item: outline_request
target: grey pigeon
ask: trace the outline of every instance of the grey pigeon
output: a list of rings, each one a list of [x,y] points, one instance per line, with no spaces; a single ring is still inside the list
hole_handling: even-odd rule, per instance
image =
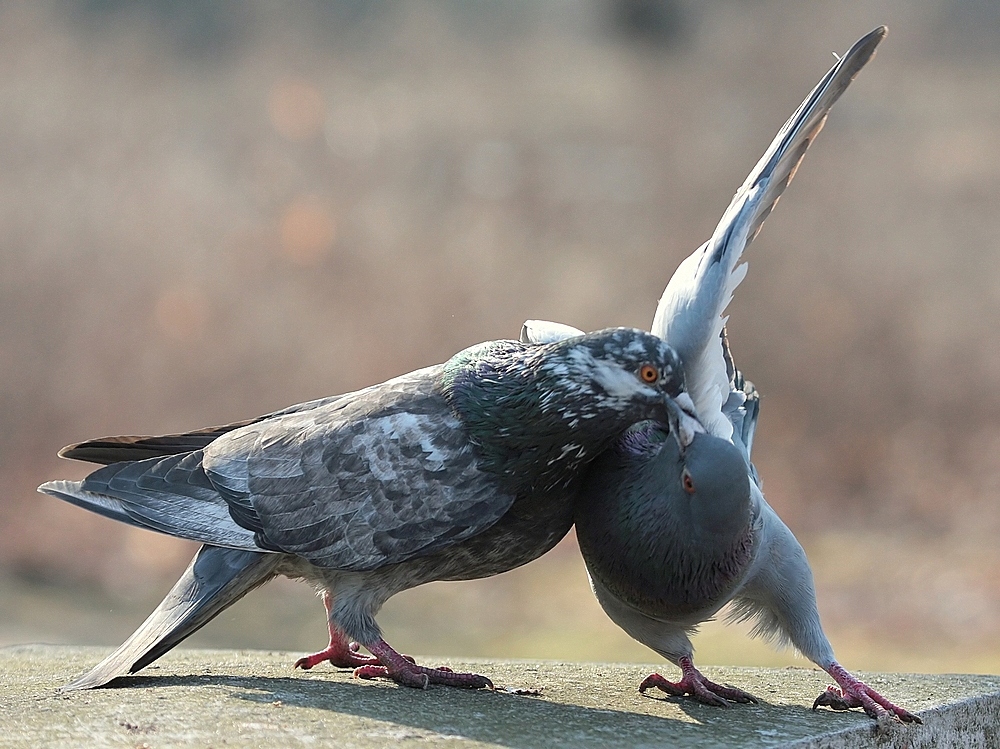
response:
[[[119,521],[205,544],[168,596],[126,643],[67,689],[93,688],[147,665],[255,587],[278,574],[306,579],[324,593],[331,635],[329,648],[297,664],[309,667],[322,660],[355,670],[361,678],[386,677],[415,688],[434,683],[476,688],[493,685],[485,677],[417,666],[384,642],[374,615],[392,594],[430,581],[473,579],[497,574],[527,563],[549,550],[568,532],[584,468],[635,421],[651,419],[667,424],[676,412],[671,399],[682,394],[680,359],[659,336],[621,327],[538,346],[514,341],[492,341],[465,349],[447,361],[353,393],[306,403],[244,423],[170,436],[103,438],[65,448],[60,455],[105,464],[80,482],[54,481],[41,485],[41,491]],[[357,653],[360,642],[373,656]]]
[[[736,195],[711,239],[680,264],[659,302],[651,330],[675,347],[683,363],[687,393],[676,400],[685,412],[671,422],[670,434],[651,422],[632,426],[615,446],[590,466],[576,515],[577,535],[595,593],[606,614],[629,634],[681,668],[682,679],[674,683],[655,673],[640,685],[641,692],[654,686],[674,696],[688,695],[710,705],[756,701],[745,691],[712,683],[695,668],[689,634],[730,603],[729,619],[755,621],[753,634],[792,645],[829,674],[840,687],[830,687],[814,703],[838,709],[862,707],[870,717],[891,716],[910,723],[920,719],[892,703],[847,672],[836,660],[819,619],[812,574],[801,545],[763,498],[760,480],[749,458],[760,406],[756,392],[735,368],[725,335],[723,313],[747,268],[736,263],[793,176],[802,156],[824,123],[829,110],[874,52],[887,31],[883,26],[863,37],[826,75],[786,123]],[[573,334],[573,327],[529,320],[521,334],[524,340],[551,341]]]

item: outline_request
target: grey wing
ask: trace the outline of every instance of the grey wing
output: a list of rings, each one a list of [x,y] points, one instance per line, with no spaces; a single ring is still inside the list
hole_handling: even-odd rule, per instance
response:
[[[737,369],[730,350],[725,328],[721,334],[722,352],[729,384],[729,396],[722,409],[723,414],[732,426],[732,441],[741,450],[750,470],[753,480],[760,486],[759,478],[751,461],[752,446],[759,415],[759,395],[752,383],[744,378],[743,374]]]
[[[710,240],[682,262],[668,284],[660,300],[653,321],[652,332],[674,346],[684,363],[687,388],[695,404],[699,417],[710,433],[725,438],[731,437],[732,425],[721,412],[730,392],[719,344],[719,334],[725,322],[723,314],[736,288],[746,274],[746,267],[736,265],[745,249],[756,235],[765,219],[792,178],[805,152],[822,127],[830,109],[860,70],[870,59],[886,32],[885,27],[880,27],[859,40],[841,60],[827,73],[781,129],[761,159],[737,192]]]
[[[464,430],[441,397],[430,397],[410,404],[410,410],[387,408],[362,415],[349,406],[334,414],[321,410],[268,422],[228,434],[206,449],[205,470],[211,481],[225,496],[242,525],[256,532],[262,547],[300,555],[319,567],[366,570],[432,553],[476,534],[493,525],[512,506],[514,498],[497,491],[491,479],[478,470],[477,458]]]
[[[259,552],[254,533],[234,522],[232,509],[201,469],[202,450],[221,436],[248,426],[286,415],[324,408],[336,408],[337,403],[356,394],[350,393],[297,404],[277,412],[246,421],[184,433],[159,436],[125,436],[100,438],[69,446],[60,451],[60,456],[106,465],[81,481],[50,481],[40,486],[39,491],[126,524],[223,547]]]
[[[444,398],[432,392],[439,368],[432,367],[350,394],[292,407],[278,414],[217,434],[203,449],[108,465],[95,471],[81,482],[56,481],[43,484],[39,490],[121,522],[216,546],[251,551],[285,551],[299,554],[321,566],[349,569],[369,569],[435,551],[487,529],[505,513],[515,499],[495,490],[492,482],[479,471],[472,445]]]
[[[87,673],[64,687],[63,691],[100,687],[118,677],[134,673],[160,657],[249,592],[274,576],[281,559],[280,555],[264,554],[204,545],[166,597],[132,635],[118,648]]]

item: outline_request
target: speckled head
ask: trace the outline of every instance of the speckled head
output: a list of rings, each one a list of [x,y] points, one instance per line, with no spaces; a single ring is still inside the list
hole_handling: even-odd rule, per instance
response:
[[[537,476],[545,486],[564,483],[582,462],[589,462],[634,422],[650,419],[667,425],[670,399],[683,392],[683,374],[678,356],[662,339],[637,329],[615,328],[539,345],[507,341],[483,344],[460,353],[446,365],[443,382],[448,396],[483,455],[483,468],[507,476]]]
[[[661,339],[646,332],[630,328],[612,328],[536,347],[535,351],[540,355],[539,369],[548,375],[556,392],[577,399],[581,396],[596,408],[624,408],[628,402],[645,399],[658,401],[664,397],[677,398],[684,390],[683,371],[679,357],[673,349]]]

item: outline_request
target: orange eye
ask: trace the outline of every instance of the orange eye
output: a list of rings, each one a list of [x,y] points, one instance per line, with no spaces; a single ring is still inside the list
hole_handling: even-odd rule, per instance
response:
[[[659,378],[659,371],[654,365],[646,364],[640,368],[639,375],[642,380],[647,383],[655,383]]]
[[[684,489],[687,493],[692,494],[695,492],[695,486],[692,478],[690,474],[686,468],[682,475],[682,484]]]

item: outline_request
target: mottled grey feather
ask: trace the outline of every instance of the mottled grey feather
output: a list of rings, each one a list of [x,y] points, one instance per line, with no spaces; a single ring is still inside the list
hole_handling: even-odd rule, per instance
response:
[[[498,490],[477,467],[477,456],[460,422],[434,384],[438,369],[419,378],[401,379],[378,398],[349,402],[332,409],[316,409],[263,422],[226,435],[206,449],[205,469],[208,476],[230,501],[254,513],[240,518],[270,546],[304,557],[317,566],[362,571],[429,553],[481,532],[501,518],[515,498]]]

